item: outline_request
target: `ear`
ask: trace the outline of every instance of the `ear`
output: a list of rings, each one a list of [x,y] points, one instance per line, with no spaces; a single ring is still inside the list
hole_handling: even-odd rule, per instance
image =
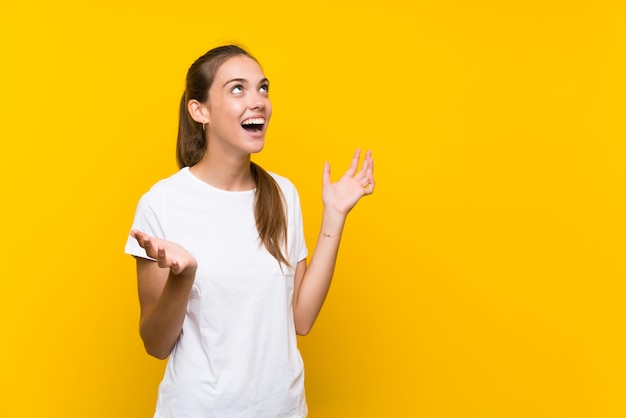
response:
[[[206,105],[192,98],[187,104],[187,109],[193,120],[204,125],[205,124],[210,122],[209,115],[209,111]]]

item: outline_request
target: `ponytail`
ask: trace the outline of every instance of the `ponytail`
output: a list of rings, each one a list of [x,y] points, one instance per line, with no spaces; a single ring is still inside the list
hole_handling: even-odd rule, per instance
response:
[[[206,139],[202,124],[197,122],[192,119],[187,109],[188,95],[185,91],[181,100],[179,114],[178,141],[177,139],[176,153],[177,161],[179,168],[190,167],[198,163],[204,154],[206,147]]]
[[[292,267],[282,251],[287,249],[287,226],[284,196],[274,178],[258,165],[251,161],[250,166],[252,174],[256,187],[256,191],[254,205],[254,211],[257,229],[262,242],[270,254],[280,263]]]

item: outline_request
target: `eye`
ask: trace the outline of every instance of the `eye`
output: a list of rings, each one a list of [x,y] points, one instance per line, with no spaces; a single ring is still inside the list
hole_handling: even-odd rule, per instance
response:
[[[263,93],[269,93],[269,85],[267,84],[263,84],[259,87],[259,91]]]
[[[242,85],[239,84],[234,86],[231,89],[231,93],[235,94],[239,94],[243,92],[243,90],[244,90]]]

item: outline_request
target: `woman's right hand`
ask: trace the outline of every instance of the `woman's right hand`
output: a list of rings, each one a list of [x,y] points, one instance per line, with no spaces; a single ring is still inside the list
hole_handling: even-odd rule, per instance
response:
[[[179,275],[183,273],[188,274],[195,274],[197,267],[197,262],[194,257],[181,246],[173,242],[153,237],[139,230],[132,230],[130,234],[146,252],[147,255],[157,261],[159,267],[164,268],[169,268],[174,275]]]

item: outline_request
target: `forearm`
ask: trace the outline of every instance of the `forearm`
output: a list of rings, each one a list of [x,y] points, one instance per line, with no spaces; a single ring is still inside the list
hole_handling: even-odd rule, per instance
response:
[[[294,314],[297,334],[306,335],[312,327],[322,307],[329,290],[334,272],[341,237],[345,222],[345,216],[334,211],[325,209],[317,242],[314,251],[299,288],[294,307]]]
[[[152,356],[163,359],[169,355],[181,332],[187,309],[188,300],[195,277],[195,272],[186,274],[175,275],[170,271],[163,290],[158,299],[142,316],[140,322],[140,334],[147,352]]]

